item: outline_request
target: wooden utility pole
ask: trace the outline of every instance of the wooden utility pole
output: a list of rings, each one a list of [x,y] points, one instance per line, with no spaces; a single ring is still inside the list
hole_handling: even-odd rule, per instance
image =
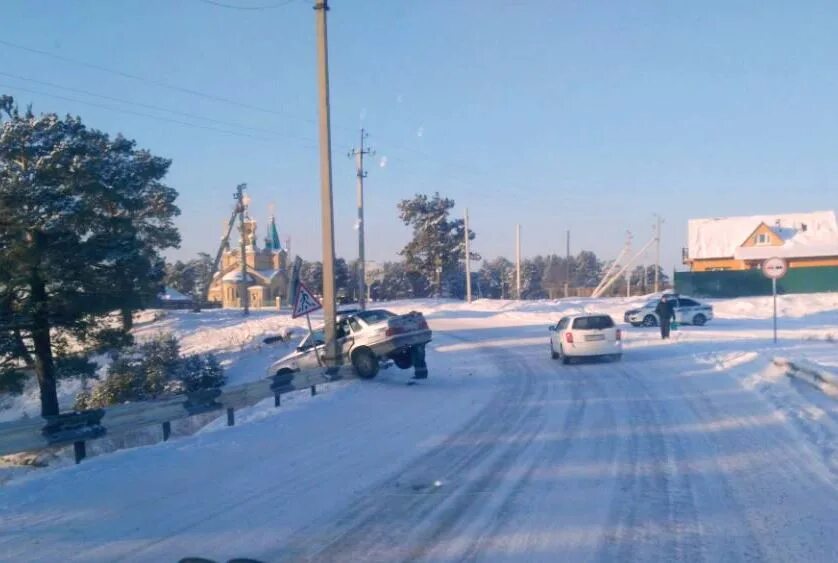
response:
[[[520,224],[516,224],[516,297],[519,301],[521,298],[521,242],[520,238],[521,228]]]
[[[468,210],[466,207],[464,219],[465,235],[465,259],[466,281],[466,298],[468,303],[472,303],[472,297],[470,255],[469,217]]]
[[[315,0],[314,6],[316,22],[317,50],[317,67],[319,104],[319,134],[321,190],[321,210],[323,269],[323,298],[325,346],[324,351],[324,360],[327,368],[337,367],[339,360],[336,337],[336,308],[334,268],[334,227],[331,152],[329,94],[328,53],[327,24],[328,0]]]
[[[240,240],[240,274],[241,278],[239,282],[240,301],[242,305],[244,315],[249,315],[249,290],[247,280],[247,257],[246,248],[247,244],[246,237],[247,236],[244,219],[245,215],[244,189],[246,189],[246,184],[238,184],[235,196],[237,200],[237,206],[239,214]]]
[[[564,290],[564,294],[565,298],[569,297],[570,274],[571,270],[570,263],[570,230],[567,230],[566,235],[566,278]]]
[[[364,213],[364,178],[368,175],[364,168],[364,156],[368,154],[372,155],[375,152],[368,148],[365,149],[364,144],[365,139],[368,135],[361,127],[359,148],[353,148],[348,155],[351,159],[353,156],[356,160],[357,178],[357,212],[358,244],[359,248],[358,255],[357,282],[358,286],[359,302],[360,309],[364,310],[366,306],[366,295],[365,286],[366,282],[365,271],[365,236]]]
[[[661,233],[662,218],[656,214],[655,236],[656,256],[654,279],[654,292],[657,293],[660,291],[660,255]]]

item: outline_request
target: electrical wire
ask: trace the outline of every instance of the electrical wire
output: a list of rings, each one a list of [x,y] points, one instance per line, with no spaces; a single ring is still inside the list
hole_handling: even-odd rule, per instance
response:
[[[244,6],[229,4],[215,0],[197,0],[200,2],[214,6],[224,8],[242,11],[261,11],[279,8],[286,6],[297,0],[286,0],[272,4],[257,6]]]
[[[262,141],[272,141],[273,139],[258,136],[240,132],[192,123],[175,119],[166,118],[146,113],[108,106],[74,98],[39,91],[27,88],[5,84],[0,84],[0,88],[10,89],[63,100],[87,105],[110,111],[132,115],[184,126],[217,132],[225,134],[249,138]]]
[[[253,105],[191,89],[174,85],[161,81],[140,76],[100,65],[87,62],[42,50],[24,46],[0,39],[0,45],[48,57],[65,62],[108,73],[132,80],[151,84],[159,87],[192,95],[214,101],[230,104],[248,110],[283,116],[283,112]]]
[[[128,100],[112,96],[101,94],[87,90],[64,86],[56,83],[30,78],[0,71],[0,76],[3,76],[49,87],[117,102],[153,110],[165,112],[193,119],[203,120],[221,125],[253,131],[259,133],[265,133],[275,135],[284,135],[297,140],[301,140],[307,142],[314,142],[312,139],[291,135],[274,130],[249,126],[238,123],[221,120],[187,112],[165,108],[161,106]]]

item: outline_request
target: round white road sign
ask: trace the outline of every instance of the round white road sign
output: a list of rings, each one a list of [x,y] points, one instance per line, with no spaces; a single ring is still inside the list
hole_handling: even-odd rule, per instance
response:
[[[788,267],[787,262],[781,258],[775,257],[764,260],[762,264],[762,271],[765,276],[770,279],[780,279],[787,273]]]

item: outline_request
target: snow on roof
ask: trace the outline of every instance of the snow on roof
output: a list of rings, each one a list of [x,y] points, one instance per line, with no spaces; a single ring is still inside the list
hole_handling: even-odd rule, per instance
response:
[[[278,270],[250,270],[249,268],[247,276],[247,281],[252,282],[257,281],[253,274],[270,281],[281,272]],[[229,272],[223,276],[222,280],[229,282],[233,281],[237,282],[241,280],[241,270],[237,269]]]
[[[818,212],[721,218],[697,219],[688,221],[688,250],[690,259],[730,258],[745,259],[760,259],[776,256],[788,258],[797,257],[832,256],[838,255],[838,224],[834,210]],[[740,248],[747,238],[763,222],[785,241],[782,246]]]
[[[170,287],[165,287],[163,293],[158,296],[160,300],[167,301],[191,301],[191,298]]]
[[[234,281],[238,282],[242,280],[242,274],[240,270],[233,270],[224,275],[222,279],[224,281]],[[247,281],[253,282],[254,280],[253,276],[248,273],[247,276]]]
[[[281,272],[278,270],[256,270],[256,273],[266,279],[270,281],[271,280],[277,275]]]

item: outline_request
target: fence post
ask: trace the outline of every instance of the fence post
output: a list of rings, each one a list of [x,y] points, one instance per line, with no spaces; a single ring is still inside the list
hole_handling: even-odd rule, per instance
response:
[[[235,422],[234,409],[232,408],[228,408],[227,411],[227,425],[230,426],[234,426]]]
[[[163,441],[167,441],[169,438],[171,434],[171,423],[168,421],[162,423],[163,439]]]
[[[77,441],[73,443],[74,449],[74,453],[75,463],[78,464],[86,457],[86,445],[85,441]]]
[[[311,396],[315,396],[317,394],[316,385],[312,385],[311,388]]]

